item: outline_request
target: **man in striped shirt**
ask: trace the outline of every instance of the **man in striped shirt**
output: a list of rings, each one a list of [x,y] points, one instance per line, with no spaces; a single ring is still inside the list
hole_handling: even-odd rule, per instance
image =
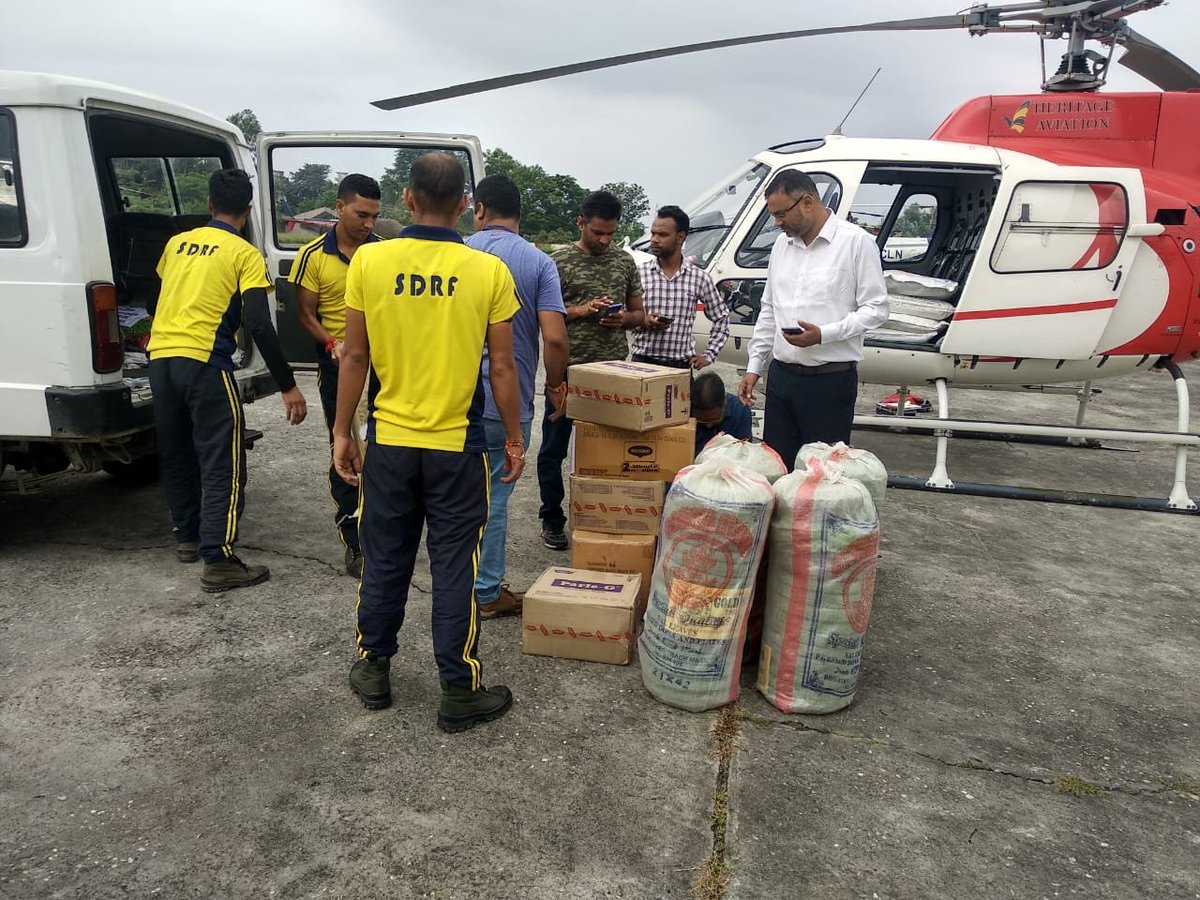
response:
[[[664,206],[658,210],[651,227],[650,252],[657,258],[640,265],[645,315],[644,325],[633,330],[632,361],[680,368],[702,369],[716,360],[729,335],[729,309],[707,272],[683,258],[682,250],[690,225],[689,216],[677,206]],[[696,355],[693,331],[697,304],[703,304],[703,312],[712,323],[706,351]]]

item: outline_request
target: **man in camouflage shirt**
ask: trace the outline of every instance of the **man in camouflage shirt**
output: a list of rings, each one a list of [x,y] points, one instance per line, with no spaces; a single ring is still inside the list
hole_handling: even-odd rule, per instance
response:
[[[566,306],[569,353],[568,365],[627,359],[628,345],[625,331],[643,324],[642,287],[637,267],[630,255],[611,244],[622,213],[620,201],[610,192],[596,191],[584,199],[578,221],[580,240],[552,254],[560,275],[563,299]],[[551,419],[565,399],[565,382],[559,392],[547,393],[537,469],[541,501],[540,513],[542,542],[550,549],[565,550],[569,547],[565,533],[566,519],[563,510],[564,490],[561,466],[567,455],[572,426],[570,418]],[[616,303],[623,307],[607,315],[605,311]]]

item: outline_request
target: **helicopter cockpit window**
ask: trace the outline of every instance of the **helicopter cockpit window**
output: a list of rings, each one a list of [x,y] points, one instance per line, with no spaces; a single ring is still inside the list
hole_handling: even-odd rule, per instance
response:
[[[706,265],[743,209],[756,192],[759,186],[771,169],[764,164],[750,161],[707,193],[688,210],[691,226],[683,250],[684,257],[701,267]]]
[[[766,267],[774,242],[782,232],[776,224],[773,218],[767,215],[765,204],[751,231],[738,249],[735,258],[737,266],[752,268],[762,268]],[[822,202],[836,213],[840,200],[842,191],[840,182],[830,174],[809,172],[821,194]]]
[[[1127,195],[1122,185],[1102,182],[1022,182],[1015,189],[990,261],[996,273],[1014,273],[1102,269],[1112,264],[1118,253],[1129,223]]]

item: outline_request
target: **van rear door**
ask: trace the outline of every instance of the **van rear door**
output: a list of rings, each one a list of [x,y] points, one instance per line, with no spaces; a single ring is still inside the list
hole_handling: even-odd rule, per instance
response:
[[[262,210],[264,250],[276,289],[277,327],[286,357],[292,365],[315,366],[317,342],[299,324],[295,290],[288,279],[298,249],[332,229],[336,220],[335,204],[338,183],[348,174],[361,173],[375,179],[381,185],[381,219],[376,231],[389,236],[409,221],[402,199],[412,161],[425,152],[446,151],[459,158],[466,174],[469,192],[483,175],[483,153],[478,139],[472,136],[414,133],[376,132],[371,133],[297,132],[272,132],[259,135],[257,155],[259,178],[258,200]],[[460,223],[460,230],[470,231],[470,211]]]

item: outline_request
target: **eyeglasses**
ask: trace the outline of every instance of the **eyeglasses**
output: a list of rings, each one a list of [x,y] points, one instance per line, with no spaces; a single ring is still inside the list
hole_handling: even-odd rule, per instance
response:
[[[778,211],[771,211],[768,206],[767,211],[769,216],[776,220],[782,219],[784,217],[793,209],[803,201],[807,195],[803,193],[796,201],[785,209]]]

